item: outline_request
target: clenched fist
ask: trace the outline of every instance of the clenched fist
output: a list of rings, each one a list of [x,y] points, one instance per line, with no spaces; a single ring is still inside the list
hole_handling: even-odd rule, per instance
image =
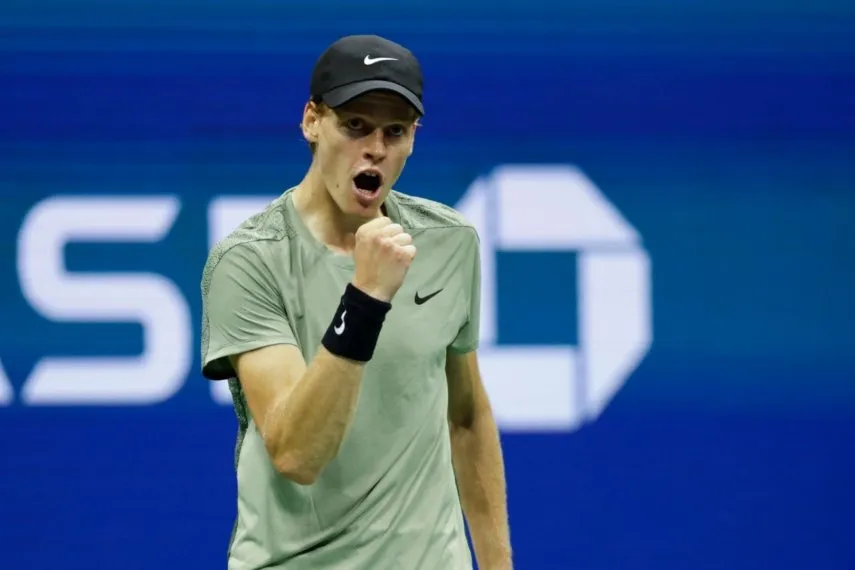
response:
[[[355,271],[353,279],[353,285],[367,294],[381,301],[390,302],[402,284],[408,270],[416,254],[416,249],[412,242],[412,237],[404,231],[400,225],[392,222],[388,217],[380,217],[364,224],[356,231],[354,255]]]

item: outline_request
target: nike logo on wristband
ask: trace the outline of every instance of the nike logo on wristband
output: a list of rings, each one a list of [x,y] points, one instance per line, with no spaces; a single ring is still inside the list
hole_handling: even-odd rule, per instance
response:
[[[415,293],[415,301],[416,305],[421,305],[440,293],[444,289],[440,289],[435,292],[430,294],[423,297],[419,296],[418,292]]]
[[[334,326],[334,332],[338,335],[340,335],[344,332],[345,328],[345,318],[346,314],[346,310],[342,313],[341,318],[341,324],[337,326]]]

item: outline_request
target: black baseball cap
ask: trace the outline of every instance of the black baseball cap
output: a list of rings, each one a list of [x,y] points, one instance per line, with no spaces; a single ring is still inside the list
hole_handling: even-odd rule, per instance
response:
[[[422,99],[423,79],[420,64],[414,55],[406,48],[392,41],[376,35],[351,35],[339,39],[329,46],[320,56],[313,71],[310,88],[312,100],[321,101],[334,108],[370,91],[385,90],[393,92],[403,97],[423,116],[424,112]]]

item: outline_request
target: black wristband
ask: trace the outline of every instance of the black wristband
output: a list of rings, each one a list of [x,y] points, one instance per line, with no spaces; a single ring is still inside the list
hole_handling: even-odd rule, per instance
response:
[[[391,304],[371,297],[351,284],[348,284],[335,314],[322,340],[323,345],[330,353],[359,362],[367,362],[372,358],[386,314],[391,309]]]

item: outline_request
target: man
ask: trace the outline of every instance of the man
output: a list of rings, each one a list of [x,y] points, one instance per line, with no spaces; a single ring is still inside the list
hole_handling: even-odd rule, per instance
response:
[[[463,523],[465,514],[480,569],[511,568],[503,467],[497,431],[479,373],[475,350],[478,342],[480,287],[478,239],[473,227],[447,206],[391,191],[412,151],[417,120],[423,115],[421,67],[406,48],[377,36],[349,36],[334,43],[319,58],[311,80],[311,98],[305,107],[301,129],[314,155],[304,179],[212,249],[202,279],[203,311],[202,358],[204,375],[211,380],[228,379],[240,425],[236,453],[238,513],[229,549],[229,569],[358,569],[455,570],[473,567]]]

